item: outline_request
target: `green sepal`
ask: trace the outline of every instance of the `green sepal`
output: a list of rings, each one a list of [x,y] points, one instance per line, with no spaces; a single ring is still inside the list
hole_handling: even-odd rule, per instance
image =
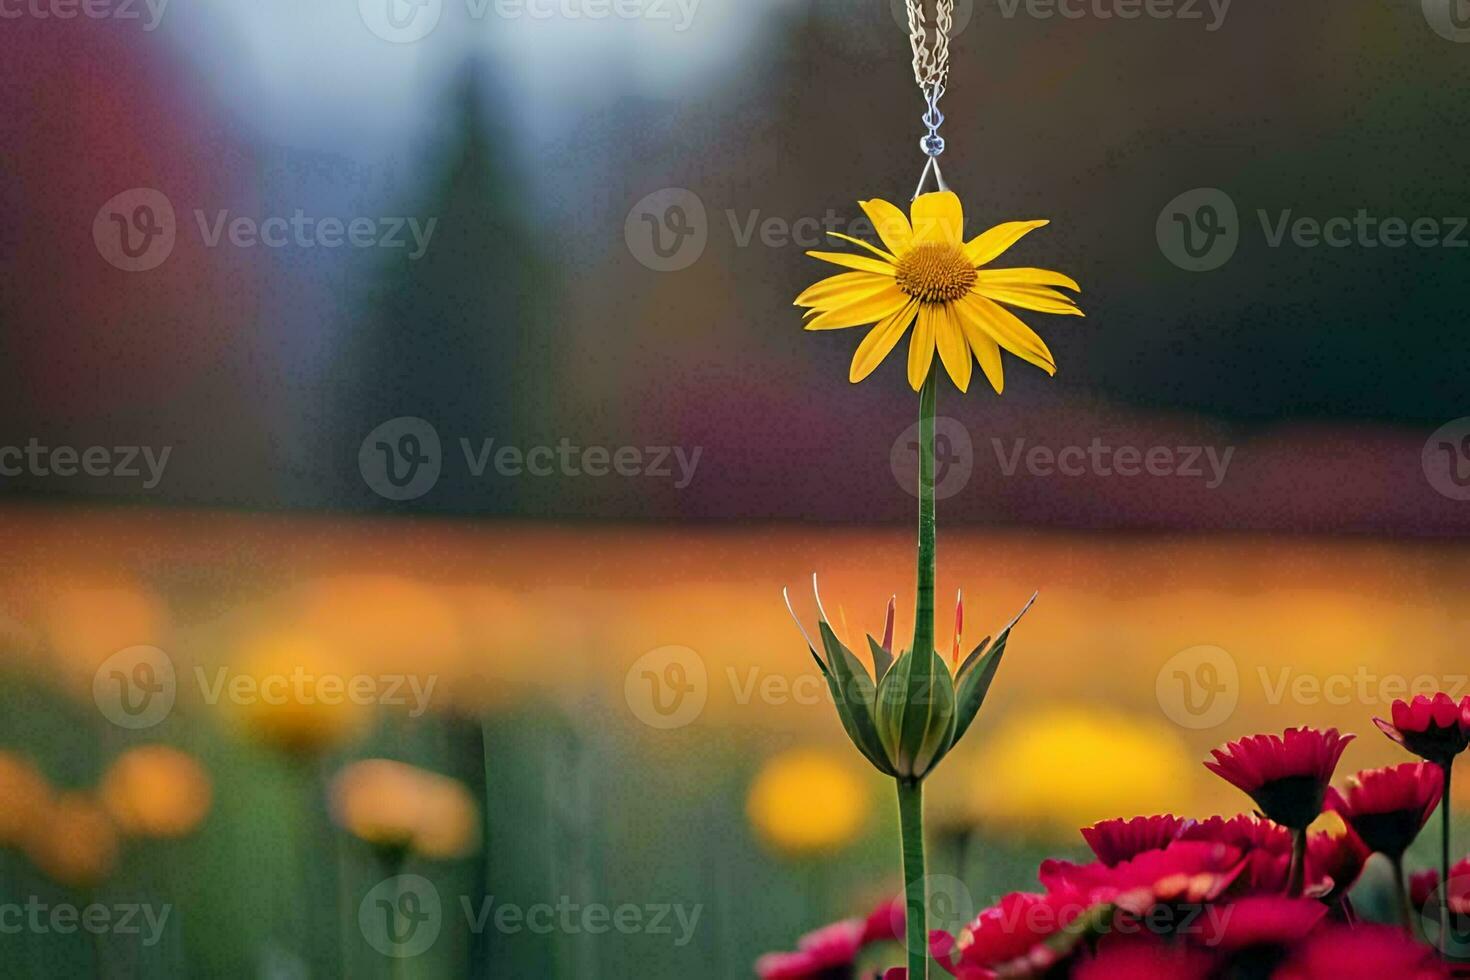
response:
[[[875,687],[861,663],[840,641],[825,620],[818,625],[831,667],[827,678],[841,722],[851,741],[873,765],[886,775],[896,775],[875,722]]]
[[[892,666],[894,658],[891,653],[884,648],[869,634],[867,637],[874,664],[874,676],[876,681],[880,683],[888,670]]]
[[[915,653],[904,652],[894,663],[879,686],[877,708],[880,734],[899,774],[904,777],[918,779],[924,777],[952,741],[955,718],[955,696],[953,684],[942,658],[930,651],[927,669],[915,669],[924,665]]]
[[[914,761],[914,773],[920,777],[930,772],[953,744],[957,721],[956,705],[957,700],[955,687],[947,666],[940,655],[931,652],[930,708],[924,736]]]
[[[1011,631],[1029,609],[1036,599],[1036,593],[1031,598],[1013,620],[998,634],[994,643],[974,666],[961,677],[956,700],[956,728],[953,741],[958,742],[963,736],[979,711],[1001,662]]]
[[[972,651],[961,664],[956,675],[957,678],[963,677],[985,651],[992,639],[990,636],[986,636]]]

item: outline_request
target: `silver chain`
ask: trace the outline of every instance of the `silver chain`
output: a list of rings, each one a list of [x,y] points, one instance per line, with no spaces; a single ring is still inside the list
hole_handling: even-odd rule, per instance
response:
[[[948,73],[949,36],[953,26],[954,0],[936,0],[935,23],[935,35],[931,45],[924,15],[924,0],[905,0],[916,82],[927,97],[930,91],[937,87],[941,92]]]
[[[934,28],[932,42],[924,13],[924,0],[905,0],[915,79],[925,100],[926,108],[922,120],[929,133],[920,140],[920,148],[928,158],[914,197],[920,194],[931,170],[940,189],[948,190],[938,167],[938,156],[944,151],[945,141],[937,132],[945,119],[938,105],[944,93],[949,70],[949,37],[952,30],[955,0],[935,0]]]

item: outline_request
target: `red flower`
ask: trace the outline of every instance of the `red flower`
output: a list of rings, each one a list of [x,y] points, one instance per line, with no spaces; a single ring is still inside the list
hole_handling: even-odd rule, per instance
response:
[[[1110,868],[1143,852],[1163,848],[1177,839],[1194,822],[1168,814],[1155,816],[1141,816],[1130,819],[1117,818],[1103,821],[1081,830],[1081,834],[1098,859]]]
[[[1254,895],[1226,905],[1213,906],[1201,917],[1198,929],[1190,931],[1187,935],[1207,947],[1231,953],[1262,947],[1286,948],[1294,945],[1310,933],[1326,916],[1328,909],[1318,900]]]
[[[1243,814],[1228,819],[1217,816],[1196,823],[1184,831],[1182,839],[1214,842],[1237,848],[1246,856],[1246,867],[1231,889],[1233,895],[1264,893],[1279,894],[1285,890],[1289,879],[1293,845],[1291,832],[1280,824]]]
[[[1099,941],[1096,953],[1081,960],[1070,976],[1075,980],[1134,980],[1145,977],[1166,977],[1172,980],[1203,980],[1216,975],[1218,965],[1215,957],[1197,947],[1167,942],[1146,933],[1141,935],[1106,935]]]
[[[1162,849],[1144,852],[1111,868],[1099,862],[1083,865],[1052,859],[1042,862],[1039,878],[1047,890],[1060,890],[1085,895],[1090,903],[1113,903],[1130,913],[1141,914],[1160,903],[1198,904],[1212,901],[1225,891],[1246,866],[1240,848],[1214,842],[1180,840]]]
[[[846,919],[823,927],[800,937],[795,952],[775,952],[765,954],[756,960],[755,969],[760,980],[816,980],[829,977],[850,977],[859,952],[870,943],[896,939],[903,928],[905,911],[900,899],[882,904],[866,918]]]
[[[1309,833],[1305,878],[1309,893],[1330,905],[1337,902],[1357,883],[1372,852],[1352,828],[1348,826],[1341,834],[1322,831]],[[1330,882],[1325,892],[1317,893],[1318,882]]]
[[[1412,940],[1402,929],[1381,925],[1361,925],[1354,927],[1339,926],[1319,930],[1298,947],[1286,962],[1272,975],[1274,980],[1398,980],[1433,980],[1450,976],[1433,949]]]
[[[954,940],[947,933],[937,932],[931,936],[931,955],[945,969],[962,980],[983,980],[1006,970],[1043,972],[1063,955],[1048,946],[1046,941],[1081,917],[1094,903],[1077,891],[1064,889],[1041,894],[1015,892],[1006,895],[994,906],[983,911]]]
[[[1439,803],[1443,789],[1442,771],[1433,763],[1408,763],[1384,768],[1362,771],[1349,779],[1346,794],[1332,788],[1326,799],[1328,808],[1338,813],[1372,851],[1383,853],[1397,862],[1414,841]]]
[[[1446,896],[1452,912],[1458,916],[1470,916],[1470,856],[1450,868],[1450,886],[1446,891]],[[1425,909],[1439,890],[1439,872],[1435,870],[1423,870],[1409,876],[1409,887],[1411,900],[1416,909]]]
[[[1391,707],[1392,723],[1376,717],[1374,722],[1385,734],[1417,756],[1447,767],[1456,756],[1470,747],[1470,695],[1457,702],[1442,691],[1431,698],[1420,695],[1408,703],[1398,699]]]
[[[1232,742],[1212,752],[1215,761],[1205,763],[1206,767],[1251,796],[1265,817],[1294,830],[1304,830],[1320,813],[1325,793],[1340,758],[1352,735],[1341,736],[1335,728],[1324,732],[1309,728],[1287,730],[1282,736],[1258,735]]]

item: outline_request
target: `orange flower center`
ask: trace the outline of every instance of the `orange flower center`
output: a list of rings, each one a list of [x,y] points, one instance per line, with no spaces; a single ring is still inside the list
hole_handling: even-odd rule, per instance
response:
[[[896,283],[901,290],[923,302],[932,303],[952,302],[961,298],[970,292],[977,278],[976,270],[967,258],[960,246],[945,242],[929,242],[917,245],[901,257],[897,264]]]

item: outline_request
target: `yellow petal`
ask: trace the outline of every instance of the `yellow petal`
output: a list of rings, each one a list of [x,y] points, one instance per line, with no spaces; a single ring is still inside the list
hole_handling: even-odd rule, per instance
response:
[[[967,258],[977,267],[992,261],[1008,249],[1027,233],[1050,223],[1046,220],[1008,222],[998,225],[977,236],[964,245]]]
[[[894,284],[887,289],[831,309],[805,324],[805,330],[838,329],[872,323],[888,316],[906,304],[910,297]]]
[[[1035,268],[1004,268],[1000,269],[982,269],[977,272],[977,282],[984,284],[991,284],[1007,286],[1026,285],[1064,287],[1080,293],[1080,286],[1068,276],[1055,271]]]
[[[1008,311],[977,293],[972,292],[957,304],[963,322],[973,324],[1011,353],[1041,368],[1049,374],[1055,374],[1055,359],[1044,342],[1034,331]]]
[[[967,320],[962,319],[966,337],[988,380],[997,394],[1003,393],[1004,381],[1000,350],[996,342],[977,327],[970,327]]]
[[[865,294],[869,294],[892,285],[892,277],[878,275],[868,272],[847,272],[823,279],[809,287],[796,298],[793,305],[802,306],[829,307],[852,299]]]
[[[828,235],[857,245],[867,250],[887,262],[896,263],[897,259],[889,253],[869,243],[845,234],[828,231]]]
[[[891,351],[900,339],[912,320],[918,301],[911,298],[901,309],[887,317],[872,329],[857,348],[850,369],[850,381],[855,384],[869,376]]]
[[[860,201],[859,205],[873,224],[876,232],[888,250],[896,255],[908,250],[912,246],[913,232],[907,216],[895,205],[880,199]]]
[[[1084,316],[1082,312],[1068,296],[1044,287],[1007,287],[988,285],[983,287],[977,287],[976,292],[994,301],[1029,310],[1060,315]]]
[[[936,307],[940,315],[936,338],[937,347],[941,360],[952,379],[961,392],[966,392],[972,376],[973,364],[970,349],[964,338],[958,319],[957,313],[949,304]]]
[[[849,253],[814,251],[807,251],[807,255],[836,265],[858,270],[889,276],[896,276],[896,266],[886,261],[854,255]]]
[[[940,315],[935,304],[924,303],[920,305],[915,329],[911,337],[908,359],[908,378],[913,389],[917,391],[921,388],[931,368],[934,359],[938,321]]]
[[[924,194],[915,199],[911,207],[914,243],[931,242],[945,242],[958,245],[963,243],[963,213],[961,203],[957,195],[949,190]]]

